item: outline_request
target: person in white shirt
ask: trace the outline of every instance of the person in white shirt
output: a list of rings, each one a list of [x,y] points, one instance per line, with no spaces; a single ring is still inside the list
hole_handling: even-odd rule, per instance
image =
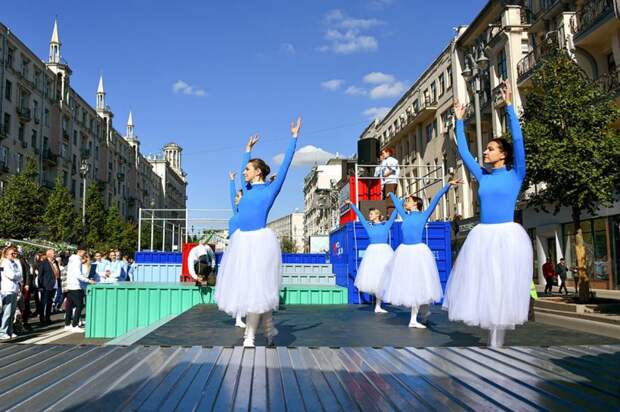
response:
[[[191,277],[199,283],[203,283],[196,272],[196,268],[197,264],[202,256],[208,256],[210,260],[210,267],[211,271],[215,271],[215,255],[213,251],[209,245],[207,245],[204,239],[200,240],[198,245],[191,249],[188,255],[188,267]]]
[[[96,282],[83,274],[83,258],[86,252],[84,247],[78,247],[76,254],[72,255],[69,259],[67,267],[67,301],[68,303],[65,315],[65,330],[82,333],[85,331],[78,326],[81,314],[83,308],[84,292],[82,288],[81,283],[95,284]]]
[[[383,196],[383,199],[386,200],[386,215],[390,216],[395,207],[388,193],[395,193],[397,189],[400,171],[399,169],[398,160],[393,157],[393,149],[389,148],[384,148],[380,154],[381,163],[375,170],[375,177],[380,177]]]
[[[9,246],[4,249],[0,265],[2,269],[0,285],[0,295],[2,299],[2,320],[0,328],[0,340],[7,340],[13,338],[13,320],[15,315],[17,296],[19,292],[20,284],[23,278],[21,263],[19,261],[17,248],[14,246]]]
[[[110,262],[99,252],[95,252],[95,270],[97,277],[97,282],[103,283],[107,283],[108,279],[109,267]]]

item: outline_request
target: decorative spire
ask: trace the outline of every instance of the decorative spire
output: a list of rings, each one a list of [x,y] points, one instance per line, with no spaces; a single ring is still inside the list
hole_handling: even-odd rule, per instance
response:
[[[100,76],[97,92],[96,99],[96,108],[98,111],[102,111],[106,109],[105,100],[105,94],[103,82],[103,78],[104,77]]]
[[[134,124],[132,114],[132,113],[130,110],[127,125],[127,138],[129,138],[133,139],[134,137]]]
[[[99,94],[105,94],[103,82],[103,78],[101,74],[100,77],[97,92]]]
[[[59,39],[58,30],[58,23],[56,18],[54,24],[52,36],[50,41],[49,52],[49,63],[59,64],[61,60],[60,49],[61,44]]]

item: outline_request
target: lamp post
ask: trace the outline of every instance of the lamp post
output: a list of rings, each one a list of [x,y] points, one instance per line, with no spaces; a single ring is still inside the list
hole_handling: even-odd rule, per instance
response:
[[[150,202],[151,210],[151,221],[150,246],[150,250],[153,251],[154,249],[154,224],[155,202],[152,198]]]
[[[89,171],[89,167],[88,163],[86,159],[82,159],[80,167],[80,175],[82,178],[83,182],[82,205],[82,241],[85,241],[86,231],[86,199],[87,179],[87,175]]]
[[[470,52],[465,55],[465,68],[462,74],[463,78],[468,81],[474,79],[474,105],[475,117],[476,133],[477,155],[479,163],[482,167],[483,163],[481,125],[480,100],[482,77],[484,71],[488,68],[489,62],[481,47],[477,46]]]

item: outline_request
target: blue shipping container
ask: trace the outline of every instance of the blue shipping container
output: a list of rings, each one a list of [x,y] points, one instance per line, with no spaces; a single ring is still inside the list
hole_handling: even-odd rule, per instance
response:
[[[349,303],[372,303],[372,297],[367,294],[358,292],[354,285],[358,267],[369,242],[368,237],[361,223],[357,222],[351,222],[330,233],[330,260],[337,285],[347,287],[349,291]],[[451,269],[452,264],[451,245],[451,222],[432,222],[427,225],[423,239],[435,256],[441,282],[444,289]],[[395,222],[391,229],[390,240],[391,247],[395,250],[401,242],[400,222]]]
[[[150,263],[152,264],[136,263],[134,269],[132,281],[134,282],[169,283],[175,283],[179,282],[182,269],[181,264],[164,264]]]

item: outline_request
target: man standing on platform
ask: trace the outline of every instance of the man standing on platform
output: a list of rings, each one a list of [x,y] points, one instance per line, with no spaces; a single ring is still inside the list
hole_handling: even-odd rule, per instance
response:
[[[42,325],[51,323],[51,316],[54,294],[55,286],[60,276],[60,269],[55,259],[55,253],[53,249],[48,249],[46,252],[46,258],[39,264],[38,284],[40,293],[41,309],[39,315],[40,321]]]
[[[389,148],[384,148],[380,154],[380,159],[381,161],[380,166],[375,169],[375,177],[380,177],[383,196],[383,200],[386,200],[386,216],[390,215],[394,209],[394,205],[388,193],[395,193],[397,189],[398,185],[399,170],[398,161],[393,156],[393,149]]]

